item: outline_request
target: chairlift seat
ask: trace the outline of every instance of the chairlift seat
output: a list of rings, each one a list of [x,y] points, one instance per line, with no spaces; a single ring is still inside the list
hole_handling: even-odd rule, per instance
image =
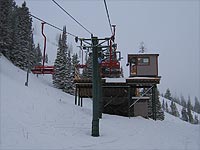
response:
[[[76,67],[79,68],[86,68],[88,66],[85,64],[77,64]]]
[[[36,66],[31,70],[33,74],[53,74],[54,72],[54,66]]]
[[[112,62],[106,61],[102,61],[101,66],[101,67],[105,68],[104,67],[108,68],[106,67],[111,68],[117,68],[115,69],[120,68],[120,64],[119,61],[110,61]]]

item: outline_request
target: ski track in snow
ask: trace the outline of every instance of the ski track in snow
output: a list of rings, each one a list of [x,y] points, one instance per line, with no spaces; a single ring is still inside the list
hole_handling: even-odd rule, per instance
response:
[[[91,99],[84,99],[82,108],[74,105],[74,97],[65,93],[58,89],[54,88],[51,82],[51,76],[47,75],[42,75],[37,78],[34,74],[30,74],[28,87],[24,86],[26,78],[26,73],[13,65],[2,56],[0,59],[0,75],[1,91],[0,95],[1,101],[1,105],[0,140],[0,149],[3,150],[34,150],[48,149],[55,150],[61,149],[80,150],[123,150],[137,150],[135,149],[145,150],[200,150],[200,125],[194,125],[184,122],[177,118],[168,114],[165,114],[165,121],[155,121],[146,119],[139,117],[130,118],[118,116],[103,114],[103,119],[100,120],[100,137],[91,137],[92,107],[92,103]]]

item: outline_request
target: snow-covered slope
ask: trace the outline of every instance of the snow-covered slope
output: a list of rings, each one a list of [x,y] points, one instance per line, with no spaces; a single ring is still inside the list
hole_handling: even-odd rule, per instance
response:
[[[161,96],[159,98],[162,105],[163,100],[165,104],[167,103],[169,111],[171,111],[170,104],[171,106],[171,101],[170,100],[165,98]],[[182,117],[181,113],[182,109],[182,106],[175,102],[174,102],[176,105],[178,111],[180,115],[179,119]],[[200,114],[197,113],[193,111],[191,111],[191,112],[193,116],[194,119],[195,115],[199,118],[197,119],[200,120]]]
[[[150,150],[154,149],[161,150],[180,150],[184,149],[193,150],[200,150],[200,126],[187,123],[168,114],[165,114],[165,121],[158,121],[148,120],[141,117],[130,118],[103,114],[103,119],[100,120],[100,137],[92,137],[91,134],[92,107],[92,103],[90,99],[84,99],[84,107],[81,108],[74,105],[74,97],[54,88],[51,83],[51,76],[39,76],[38,78],[34,75],[30,74],[29,83],[28,87],[24,86],[26,78],[26,72],[23,71],[14,66],[7,60],[3,57],[0,58],[0,89],[1,109],[0,118],[1,116],[0,132],[1,136],[0,141],[0,150],[8,149],[17,150],[26,149],[36,150],[47,149],[53,149],[80,150],[85,149],[106,150],[110,149],[115,150],[124,150],[128,149],[132,150],[136,149],[145,150]]]

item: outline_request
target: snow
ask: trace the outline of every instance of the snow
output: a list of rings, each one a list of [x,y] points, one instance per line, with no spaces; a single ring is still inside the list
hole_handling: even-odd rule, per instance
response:
[[[130,77],[126,79],[145,79],[143,80],[147,79],[145,80],[152,79],[156,79],[161,78],[159,76],[157,77]]]
[[[126,79],[145,79],[143,80],[147,79],[145,80],[152,79],[158,79],[154,77],[130,77],[128,78],[102,78],[105,79],[106,83],[126,83]]]
[[[91,134],[92,110],[92,101],[89,99],[84,99],[84,107],[79,107],[74,105],[74,97],[65,93],[60,90],[53,87],[51,81],[51,76],[47,75],[42,75],[37,78],[34,74],[30,74],[28,87],[24,86],[26,78],[26,72],[23,71],[14,66],[6,59],[2,56],[0,59],[0,85],[1,111],[0,115],[1,119],[0,126],[0,149],[3,150],[9,149],[16,150],[26,149],[31,150],[51,149],[82,150],[109,150],[120,150],[125,149],[134,150],[138,149],[143,150],[183,150],[200,150],[200,125],[192,125],[166,113],[164,121],[154,121],[150,119],[145,119],[141,117],[134,117],[130,118],[118,116],[103,114],[103,117],[100,121],[100,137],[92,137]]]
[[[106,81],[106,83],[126,83],[126,78],[104,78]]]

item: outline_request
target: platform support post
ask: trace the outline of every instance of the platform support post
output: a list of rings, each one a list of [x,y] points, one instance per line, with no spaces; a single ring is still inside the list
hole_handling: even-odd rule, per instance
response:
[[[81,99],[81,103],[80,106],[83,107],[83,97],[81,97],[80,101]]]
[[[93,110],[92,127],[92,136],[94,137],[98,137],[99,135],[99,96],[98,91],[99,93],[99,87],[98,82],[99,84],[98,77],[99,70],[98,67],[99,69],[98,58],[98,47],[96,46],[98,43],[98,39],[99,38],[91,36],[92,40],[92,57],[93,55],[92,64],[93,64],[92,67],[93,74],[92,79],[92,89],[93,105]]]
[[[75,105],[77,105],[77,94],[78,96],[77,89],[77,83],[75,86]]]
[[[131,94],[131,90],[129,86],[128,89],[128,115],[130,120],[130,104],[132,100]]]
[[[102,88],[101,77],[98,79],[100,79],[99,86],[99,118],[101,119],[102,118],[103,106],[102,92]]]
[[[154,116],[152,116],[155,121],[156,119],[156,105],[157,91],[157,85],[155,84],[152,89],[152,115]]]
[[[98,90],[99,104],[99,118],[101,119],[102,118],[103,106],[102,91],[102,82],[100,72],[100,65],[101,61],[100,63],[101,59],[100,61],[99,56],[100,58],[99,53],[100,52],[103,50],[100,48],[98,48],[98,80],[97,78],[98,82]]]
[[[28,64],[27,75],[25,85],[26,86],[28,87],[29,78],[30,66],[30,54],[31,56],[30,52],[32,51],[32,45],[33,37],[33,33],[31,30],[31,35],[30,44],[30,48],[27,58],[28,56]]]

